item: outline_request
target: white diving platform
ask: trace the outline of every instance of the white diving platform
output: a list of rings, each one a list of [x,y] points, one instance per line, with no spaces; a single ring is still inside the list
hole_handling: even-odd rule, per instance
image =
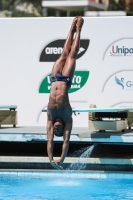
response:
[[[126,107],[108,107],[98,108],[94,107],[86,108],[72,108],[73,113],[76,115],[76,113],[80,113],[87,112],[88,114],[88,124],[89,130],[97,130],[99,131],[114,130],[123,132],[126,131],[127,127],[130,129],[133,124],[133,107],[128,107],[124,106]],[[43,109],[42,112],[47,112],[47,109]]]
[[[117,131],[107,131],[103,132],[93,131],[89,130],[87,126],[86,128],[73,127],[72,132],[70,138],[70,142],[73,143],[94,143],[109,144],[107,143],[114,144],[123,144],[127,145],[129,144],[133,144],[133,129],[128,129],[124,132]],[[47,140],[46,127],[36,127],[19,127],[17,126],[16,128],[10,127],[2,127],[0,130],[0,142],[47,142]],[[55,135],[54,140],[54,142],[63,142],[63,138],[61,137],[56,137]]]
[[[133,131],[132,127],[133,121],[133,107],[115,107],[113,108],[82,108],[84,109],[78,108],[73,108],[73,113],[86,112],[88,112],[88,127],[74,127],[72,128],[72,132],[70,138],[70,142],[77,143],[98,143],[125,144],[132,144],[133,142]],[[47,138],[46,127],[44,126],[21,127],[19,126],[14,127],[3,125],[0,129],[0,142],[47,142]],[[0,109],[17,109],[17,107],[15,106],[10,106],[10,108],[6,106],[2,106]],[[56,137],[55,135],[54,140],[56,142],[62,142],[64,138],[60,137]],[[43,109],[42,112],[47,112],[47,109]],[[16,111],[12,111],[10,112],[14,112]],[[109,120],[106,119],[109,118]]]

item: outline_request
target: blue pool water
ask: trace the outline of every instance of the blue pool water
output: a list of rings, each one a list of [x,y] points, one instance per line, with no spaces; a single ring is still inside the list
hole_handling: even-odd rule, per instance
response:
[[[82,178],[52,177],[35,176],[25,175],[21,176],[15,175],[0,175],[0,200],[116,200],[114,199],[121,200],[127,200],[133,199],[133,190],[132,192],[133,184],[133,179],[94,179]]]

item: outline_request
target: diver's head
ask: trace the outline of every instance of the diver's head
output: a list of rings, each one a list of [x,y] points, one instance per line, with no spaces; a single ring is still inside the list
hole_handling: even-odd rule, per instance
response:
[[[56,118],[54,124],[54,134],[59,137],[62,137],[63,135],[64,127],[64,123],[61,118]]]

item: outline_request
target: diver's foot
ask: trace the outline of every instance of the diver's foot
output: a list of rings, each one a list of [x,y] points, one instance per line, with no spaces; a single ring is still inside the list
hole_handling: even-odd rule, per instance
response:
[[[84,21],[84,20],[80,15],[77,20],[76,27],[76,31],[79,31],[77,30],[81,31]]]
[[[55,162],[50,162],[50,163],[55,169],[59,170],[63,170],[63,167]]]
[[[76,16],[73,20],[71,27],[71,30],[74,32],[76,32],[76,25],[78,18],[78,16]]]

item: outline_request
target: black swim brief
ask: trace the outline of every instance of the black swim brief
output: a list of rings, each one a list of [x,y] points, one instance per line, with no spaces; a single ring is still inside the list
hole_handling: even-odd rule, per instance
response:
[[[57,73],[56,76],[51,77],[50,80],[51,84],[52,82],[61,81],[66,82],[68,85],[70,89],[72,82],[70,78],[61,74],[62,73]]]

